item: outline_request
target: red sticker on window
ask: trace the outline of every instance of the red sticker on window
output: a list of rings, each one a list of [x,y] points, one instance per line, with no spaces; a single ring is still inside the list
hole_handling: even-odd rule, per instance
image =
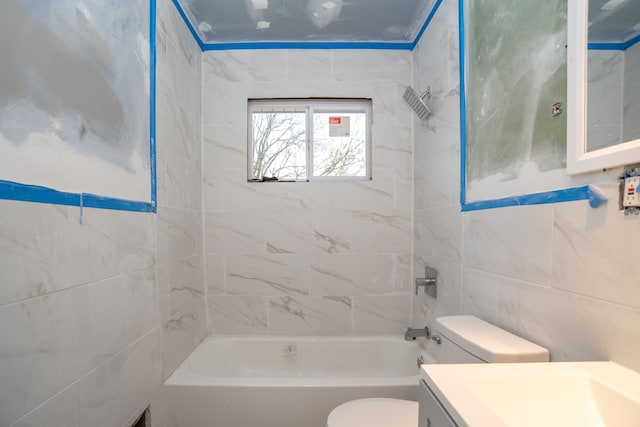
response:
[[[332,125],[337,125],[341,124],[341,117],[337,117],[333,116],[335,117],[329,117],[329,124]]]

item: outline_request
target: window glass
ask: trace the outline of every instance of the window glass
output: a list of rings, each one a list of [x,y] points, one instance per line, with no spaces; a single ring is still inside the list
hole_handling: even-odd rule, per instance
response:
[[[249,181],[306,181],[310,179],[371,179],[371,100],[301,99],[269,99],[267,100],[250,100],[248,105],[249,125],[249,144],[248,177]]]
[[[281,112],[266,112],[256,111],[252,114],[253,144],[253,165],[252,169],[253,179],[276,178],[280,180],[293,180],[306,179],[307,175],[306,160],[306,113],[285,111]]]
[[[365,177],[367,173],[366,126],[366,113],[322,112],[315,111],[313,115],[313,176],[334,176]]]

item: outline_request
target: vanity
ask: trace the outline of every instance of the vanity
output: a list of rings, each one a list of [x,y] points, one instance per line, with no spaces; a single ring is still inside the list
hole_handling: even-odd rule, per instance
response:
[[[420,427],[564,427],[570,426],[595,427],[611,426],[618,427],[637,427],[640,423],[640,374],[613,362],[597,362],[516,363],[508,364],[423,365],[421,369],[420,412]]]

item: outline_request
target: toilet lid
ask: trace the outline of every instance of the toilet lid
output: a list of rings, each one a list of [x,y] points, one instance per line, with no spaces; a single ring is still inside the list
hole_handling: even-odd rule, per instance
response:
[[[360,399],[347,402],[335,408],[329,415],[327,423],[327,427],[418,427],[418,402],[405,400],[386,398],[368,398],[366,399]]]

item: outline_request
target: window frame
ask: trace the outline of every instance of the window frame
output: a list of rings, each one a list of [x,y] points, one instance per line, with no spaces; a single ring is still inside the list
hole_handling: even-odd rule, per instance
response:
[[[372,137],[373,115],[372,100],[368,98],[249,98],[247,104],[247,182],[298,182],[321,181],[353,181],[372,180]],[[304,111],[306,116],[305,145],[306,177],[295,180],[282,180],[274,181],[257,179],[253,175],[254,150],[253,143],[253,114],[256,110],[266,107],[271,108],[275,111],[280,110],[284,112]],[[314,165],[313,116],[315,112],[335,114],[365,113],[365,176],[314,176]]]

